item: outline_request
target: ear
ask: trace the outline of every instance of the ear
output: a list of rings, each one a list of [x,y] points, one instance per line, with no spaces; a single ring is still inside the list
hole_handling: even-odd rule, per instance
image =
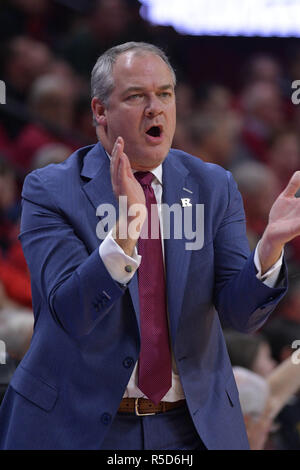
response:
[[[106,128],[107,124],[106,113],[106,109],[105,107],[99,99],[100,98],[94,97],[91,102],[91,106],[94,118],[98,125],[102,126]]]

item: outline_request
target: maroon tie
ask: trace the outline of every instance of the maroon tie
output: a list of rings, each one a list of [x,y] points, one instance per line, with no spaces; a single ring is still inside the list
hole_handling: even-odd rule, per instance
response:
[[[138,385],[140,389],[150,400],[156,404],[160,401],[171,387],[171,355],[169,342],[164,269],[157,203],[151,183],[154,176],[149,172],[136,172],[135,176],[144,190],[148,215],[143,227],[141,235],[138,241],[138,251],[142,258],[138,273],[139,290],[140,312],[141,346],[139,361],[139,368]],[[151,238],[151,227],[153,236]],[[144,237],[145,232],[148,237]]]

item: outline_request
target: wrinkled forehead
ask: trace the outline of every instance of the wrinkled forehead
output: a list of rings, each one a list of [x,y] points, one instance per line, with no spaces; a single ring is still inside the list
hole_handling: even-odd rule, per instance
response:
[[[174,86],[174,78],[171,70],[167,63],[158,55],[151,52],[139,50],[132,50],[120,54],[116,60],[113,69],[113,75],[115,84],[129,80],[151,80],[151,79],[167,81]]]

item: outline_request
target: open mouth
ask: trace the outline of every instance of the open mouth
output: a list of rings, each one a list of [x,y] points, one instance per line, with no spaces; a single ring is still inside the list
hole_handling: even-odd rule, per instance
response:
[[[160,137],[162,133],[162,128],[159,126],[152,126],[146,131],[146,135],[147,134],[152,137]]]

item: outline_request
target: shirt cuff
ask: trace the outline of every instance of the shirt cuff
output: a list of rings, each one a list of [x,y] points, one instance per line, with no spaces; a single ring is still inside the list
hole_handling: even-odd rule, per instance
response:
[[[117,244],[112,235],[112,229],[103,241],[99,247],[99,254],[107,270],[113,279],[118,282],[122,284],[127,284],[131,280],[139,266],[141,261],[141,256],[137,254],[137,250],[135,247],[134,252],[132,257],[125,254],[124,250]]]
[[[278,260],[267,272],[262,275],[261,270],[261,266],[258,253],[258,249],[260,241],[259,241],[256,247],[255,253],[254,256],[254,263],[257,270],[258,271],[256,275],[257,279],[261,280],[265,285],[271,288],[275,287],[281,270],[283,258],[284,251],[283,249],[281,255]]]

